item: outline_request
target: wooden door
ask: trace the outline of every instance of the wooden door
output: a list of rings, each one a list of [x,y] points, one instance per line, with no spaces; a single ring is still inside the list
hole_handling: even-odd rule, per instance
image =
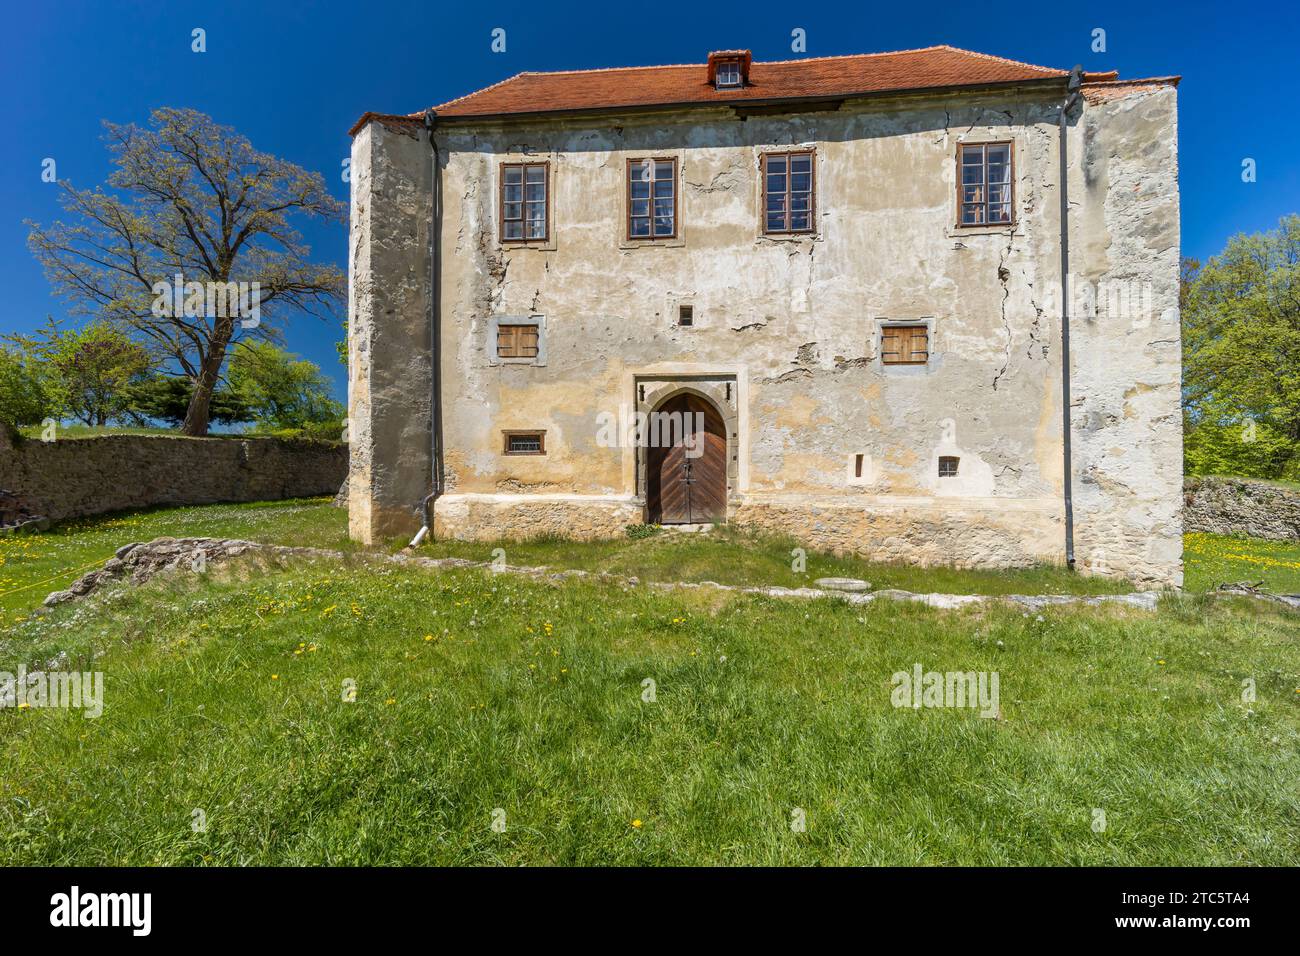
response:
[[[712,404],[694,395],[684,394],[667,400],[650,418],[650,445],[647,449],[647,509],[649,522],[661,524],[692,524],[724,521],[726,517],[727,449],[725,426]],[[673,415],[685,427],[668,427],[665,422],[674,422]],[[703,432],[697,431],[702,421]]]

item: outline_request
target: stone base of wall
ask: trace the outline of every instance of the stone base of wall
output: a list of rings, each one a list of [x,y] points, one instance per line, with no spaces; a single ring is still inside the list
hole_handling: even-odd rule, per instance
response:
[[[789,538],[811,549],[876,561],[928,566],[999,569],[1065,562],[1062,506],[1058,499],[958,499],[857,496],[850,499],[748,494],[734,499],[729,506],[729,525]],[[622,538],[626,526],[644,522],[643,505],[634,498],[569,495],[450,494],[439,499],[435,507],[435,536],[468,540],[517,540],[549,535],[576,540]],[[1077,562],[1080,573],[1121,577],[1147,588],[1181,584],[1181,565],[1166,566],[1137,555],[1115,553],[1109,555],[1109,564],[1091,563],[1084,556]]]
[[[349,471],[347,445],[277,439],[191,438],[167,436],[110,435],[88,438],[63,438],[48,442],[31,439],[16,440],[0,454],[0,487],[20,494],[49,518],[55,520],[158,505],[188,505],[334,495]]]
[[[434,537],[447,537],[465,540],[519,540],[545,536],[553,536],[579,540],[598,540],[623,536],[626,526],[643,522],[643,508],[632,498],[574,495],[447,494],[439,498],[435,504]]]
[[[1209,477],[1186,479],[1184,486],[1184,531],[1256,537],[1277,540],[1300,540],[1300,493],[1266,483],[1243,479]]]
[[[969,500],[862,496],[860,500],[789,498],[777,496],[748,496],[737,501],[732,510],[732,523],[769,533],[788,535],[813,548],[837,554],[851,554],[874,561],[901,562],[921,566],[1008,568],[1047,562],[1063,562],[1063,529],[1060,502],[995,499]]]

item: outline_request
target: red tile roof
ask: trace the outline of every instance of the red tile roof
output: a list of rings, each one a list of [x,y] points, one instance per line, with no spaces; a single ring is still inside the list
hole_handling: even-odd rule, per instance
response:
[[[883,93],[1065,80],[1068,70],[1045,67],[943,45],[916,50],[752,63],[746,87],[717,90],[707,82],[707,64],[693,64],[551,72],[526,72],[432,108],[439,119],[486,117],[663,107],[748,104],[788,100],[835,99]],[[1115,73],[1088,73],[1085,80],[1115,79]],[[385,114],[366,114],[353,130],[354,134],[367,120]]]
[[[1108,79],[1096,81],[1084,82],[1081,92],[1087,101],[1095,104],[1127,97],[1139,91],[1146,91],[1153,87],[1164,86],[1176,87],[1181,79],[1179,75],[1128,80]]]

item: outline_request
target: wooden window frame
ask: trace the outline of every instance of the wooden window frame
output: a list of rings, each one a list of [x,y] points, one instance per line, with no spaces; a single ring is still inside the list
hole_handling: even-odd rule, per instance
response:
[[[541,328],[536,322],[502,322],[495,325],[497,338],[496,352],[498,359],[504,362],[535,362],[540,354],[541,346]],[[501,350],[501,338],[503,330],[515,330],[513,336],[517,346],[520,335],[519,330],[532,330],[534,352],[530,355],[514,354],[508,355]]]
[[[816,234],[816,220],[818,201],[817,157],[815,148],[788,150],[776,150],[762,153],[760,167],[760,210],[762,234],[766,236],[795,236]],[[810,180],[808,222],[808,227],[804,229],[789,229],[791,218],[790,200],[792,182],[789,163],[790,157],[809,156],[810,166]],[[768,223],[768,159],[782,157],[786,159],[785,220],[787,229],[770,229]]]
[[[498,179],[498,234],[500,244],[549,244],[551,234],[552,212],[551,164],[549,160],[535,162],[522,161],[514,162],[503,162],[499,164]],[[531,167],[540,167],[545,171],[543,180],[545,215],[543,237],[527,237],[527,170]],[[505,198],[506,170],[516,168],[523,170],[521,185],[521,219],[512,221],[519,221],[525,234],[516,238],[507,238],[506,233]]]
[[[1017,225],[1015,197],[1016,193],[1016,152],[1014,140],[994,140],[996,141],[965,142],[957,144],[955,157],[956,169],[956,229],[994,229],[1013,228]],[[987,147],[1008,146],[1009,163],[1008,202],[1009,217],[1006,221],[991,222],[987,220],[989,205],[988,197],[989,193]],[[963,202],[963,150],[977,147],[984,149],[984,159],[982,165],[984,196],[983,202],[985,221],[976,223],[966,223],[962,221],[965,206],[978,204]]]
[[[931,355],[930,328],[923,324],[885,323],[880,326],[880,361],[883,366],[924,366],[928,364]],[[908,358],[892,360],[886,358],[885,340],[888,334],[896,330],[908,333],[907,339],[910,343],[915,334],[919,333],[924,337],[925,349],[925,358],[918,360],[911,357],[918,353],[915,349],[909,347],[907,351]],[[902,354],[901,349],[898,354]]]
[[[626,159],[625,205],[625,237],[627,242],[663,242],[677,239],[679,234],[679,165],[676,157],[666,156],[646,156]],[[654,235],[654,194],[653,184],[656,180],[651,180],[649,215],[650,235],[638,236],[632,234],[632,185],[635,167],[646,162],[654,163],[667,162],[672,164],[673,206],[672,221],[673,229],[670,235]]]
[[[517,429],[515,430],[503,430],[503,454],[510,456],[542,456],[546,455],[545,442],[546,429]],[[511,439],[515,437],[534,437],[538,438],[539,448],[535,451],[517,451],[511,450]]]
[[[745,84],[744,65],[741,57],[729,57],[715,60],[714,86],[715,90],[728,90],[744,88]],[[735,66],[737,82],[733,83],[723,83],[720,78],[724,67],[731,67]]]

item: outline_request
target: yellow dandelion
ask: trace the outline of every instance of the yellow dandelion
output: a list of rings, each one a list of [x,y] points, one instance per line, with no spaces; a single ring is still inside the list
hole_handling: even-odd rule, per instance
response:
[[[642,821],[639,819],[634,819],[631,823],[632,828],[637,829],[642,828]]]
[[[277,674],[272,674],[271,677],[272,680],[277,680],[279,679],[279,675]]]

